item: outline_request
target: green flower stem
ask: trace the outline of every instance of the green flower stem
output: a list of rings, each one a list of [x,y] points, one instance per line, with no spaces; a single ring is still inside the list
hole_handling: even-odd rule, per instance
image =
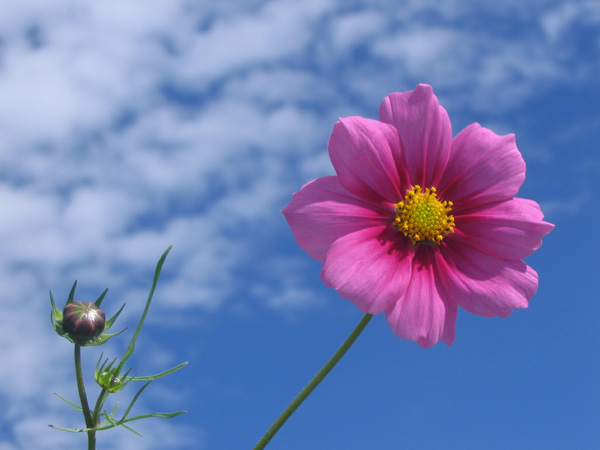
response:
[[[84,380],[82,371],[81,356],[81,346],[75,343],[75,365],[77,386],[86,425],[86,428],[94,428],[95,426],[90,410],[84,384]],[[88,438],[88,450],[95,450],[96,446],[96,430],[94,429],[87,432]]]
[[[294,399],[262,437],[253,450],[263,450],[274,436],[287,420],[327,375],[339,361],[353,344],[364,329],[372,317],[372,314],[365,314],[362,319],[338,350],[314,377]]]
[[[109,394],[107,390],[103,388],[100,393],[97,400],[94,410],[92,414],[92,420],[94,424],[94,426],[98,424],[100,421],[100,415],[101,409]]]

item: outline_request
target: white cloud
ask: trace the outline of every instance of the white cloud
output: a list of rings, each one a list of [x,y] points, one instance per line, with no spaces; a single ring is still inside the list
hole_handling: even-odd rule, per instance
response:
[[[312,289],[307,286],[307,281],[302,275],[306,273],[305,268],[307,261],[301,261],[291,258],[276,257],[269,261],[267,261],[261,269],[262,275],[261,279],[253,284],[251,288],[251,292],[253,296],[261,301],[271,308],[283,312],[297,312],[308,308],[312,308],[322,306],[324,302],[323,298],[316,295]]]
[[[587,24],[596,24],[600,23],[600,7],[598,3],[594,1],[580,1],[576,2],[565,2],[558,5],[543,14],[541,21],[544,30],[551,41],[555,42],[562,38],[573,26],[577,26],[582,23]]]
[[[277,239],[284,223],[278,211],[307,179],[333,173],[326,151],[327,139],[337,117],[352,114],[376,115],[380,100],[392,90],[412,89],[417,81],[431,82],[451,104],[488,111],[519,107],[545,86],[576,82],[596,82],[598,60],[574,58],[569,39],[579,26],[598,23],[600,15],[595,2],[562,3],[549,10],[543,1],[499,3],[408,1],[399,9],[395,3],[285,0],[231,2],[146,1],[106,2],[59,0],[53,2],[9,0],[0,5],[0,203],[5,213],[0,223],[1,254],[0,351],[0,394],[17,438],[16,448],[70,446],[72,436],[53,431],[37,432],[59,408],[44,400],[40,410],[33,410],[41,393],[47,393],[47,365],[66,361],[65,346],[57,346],[48,321],[48,288],[63,302],[73,280],[80,279],[81,296],[97,295],[107,286],[113,299],[127,299],[126,319],[139,311],[145,300],[157,258],[173,243],[154,308],[161,314],[170,306],[180,314],[217,310],[245,290],[269,307],[280,311],[318,305],[301,275],[305,268],[288,258]],[[147,429],[160,449],[175,446],[171,425],[152,423]],[[152,444],[119,436],[110,448]],[[588,199],[583,197],[559,208],[576,213]],[[70,375],[54,368],[55,386],[66,385]],[[494,26],[499,23],[521,30],[518,36]],[[479,12],[492,21],[487,26],[477,21]]]
[[[191,86],[196,86],[201,89],[217,79],[240,70],[245,71],[257,65],[274,63],[286,58],[297,58],[309,43],[316,23],[323,13],[332,8],[333,1],[312,0],[301,2],[292,0],[266,2],[261,8],[248,14],[235,14],[215,20],[208,30],[194,36],[179,51],[181,56],[177,69],[171,74],[182,83]]]
[[[569,215],[570,216],[577,215],[589,205],[592,199],[592,193],[583,191],[585,192],[580,192],[575,195],[568,198],[553,200],[548,200],[541,202],[542,209],[546,215],[551,216]]]
[[[119,6],[112,2],[89,2],[77,5],[71,2],[64,2],[55,9],[41,6],[50,12],[47,16],[40,15],[35,6],[28,10],[20,10],[23,17],[20,30],[13,29],[4,48],[0,81],[4,94],[4,107],[0,111],[0,130],[4,140],[11,137],[17,142],[47,142],[64,144],[72,133],[100,129],[109,125],[121,108],[137,106],[146,102],[147,98],[141,94],[162,78],[158,65],[164,53],[155,42],[163,28],[169,25],[170,14],[162,8],[147,8],[143,2],[126,3],[130,6]],[[28,44],[27,32],[32,26],[39,30],[41,44],[36,48]],[[167,6],[168,1],[155,4]],[[5,141],[9,145],[15,142]]]
[[[464,69],[473,66],[475,54],[479,54],[481,50],[473,37],[463,31],[450,28],[437,28],[429,26],[419,26],[412,29],[404,30],[394,34],[386,36],[374,43],[373,50],[374,54],[386,58],[391,61],[396,61],[412,76],[426,74],[435,81],[436,85],[449,86],[463,85],[469,76]],[[466,43],[470,40],[474,41],[470,46]]]
[[[373,46],[374,54],[385,58],[401,67],[405,74],[414,79],[423,79],[442,89],[460,89],[470,93],[461,100],[474,109],[487,110],[511,108],[522,104],[523,100],[536,94],[540,87],[554,80],[566,80],[569,76],[572,68],[567,69],[555,55],[556,50],[546,43],[538,41],[536,35],[523,39],[512,39],[510,35],[497,36],[488,34],[478,30],[462,29],[454,25],[438,26],[415,25],[384,37],[376,41]]]
[[[295,105],[299,104],[308,106],[321,105],[337,101],[333,83],[329,80],[303,69],[293,69],[286,67],[264,69],[259,68],[229,79],[225,86],[223,94],[239,101],[247,101],[253,104],[269,107],[280,105]]]
[[[381,12],[372,10],[368,10],[340,16],[332,23],[331,30],[331,38],[333,50],[332,56],[338,57],[364,44],[370,42],[385,32],[390,23],[390,17]]]

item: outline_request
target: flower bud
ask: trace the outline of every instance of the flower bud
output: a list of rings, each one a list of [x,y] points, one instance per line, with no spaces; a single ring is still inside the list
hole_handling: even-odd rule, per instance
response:
[[[77,344],[84,345],[92,341],[101,334],[105,327],[105,313],[93,303],[89,302],[73,302],[64,306],[62,325],[63,331],[67,333]]]
[[[106,390],[111,393],[116,393],[123,389],[130,381],[126,376],[114,376],[115,369],[107,371],[102,371],[101,373],[95,372],[95,378],[97,383]]]

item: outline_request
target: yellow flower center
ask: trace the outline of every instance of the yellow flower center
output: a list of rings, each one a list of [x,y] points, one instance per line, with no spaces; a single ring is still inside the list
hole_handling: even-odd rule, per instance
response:
[[[454,203],[437,199],[436,187],[427,188],[423,191],[419,185],[416,185],[407,190],[404,200],[396,204],[396,217],[394,221],[394,226],[404,233],[404,235],[411,239],[413,246],[420,242],[428,242],[439,244],[443,239],[445,234],[454,232],[454,217],[449,214]]]

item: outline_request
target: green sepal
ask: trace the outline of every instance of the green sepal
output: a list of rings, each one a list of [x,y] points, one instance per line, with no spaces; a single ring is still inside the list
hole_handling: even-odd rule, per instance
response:
[[[103,363],[102,361],[103,357],[103,352],[102,352],[96,365],[95,371],[95,375],[104,371],[109,371],[117,360],[117,358],[114,358],[106,368],[105,366],[108,362],[108,358],[106,358]]]
[[[109,334],[103,333],[99,336],[93,340],[89,341],[86,343],[80,343],[81,346],[95,346],[102,345],[115,336],[116,336],[122,333],[128,329],[129,328],[125,328],[120,331],[116,333]]]
[[[118,309],[117,313],[110,318],[105,321],[105,325],[104,332],[108,331],[112,326],[114,322],[120,314],[126,305],[124,303],[119,310]],[[103,294],[107,293],[106,292],[105,290]]]
[[[63,312],[57,308],[51,291],[49,291],[52,309],[51,314],[51,322],[55,331],[58,335],[62,337],[66,334],[63,330],[62,326],[63,316]]]
[[[74,301],[74,297],[77,284],[77,280],[75,280],[75,281],[70,292],[65,306],[73,302]]]
[[[106,288],[95,302],[95,304],[99,309],[101,304],[101,303],[105,296],[106,296],[108,289],[109,288]]]
[[[123,389],[134,377],[127,377],[131,370],[131,367],[122,377],[117,371],[118,368],[113,368],[113,364],[117,361],[117,357],[106,366],[108,359],[107,359],[100,365],[103,356],[102,353],[94,371],[94,377],[97,384],[109,393],[116,393]]]

